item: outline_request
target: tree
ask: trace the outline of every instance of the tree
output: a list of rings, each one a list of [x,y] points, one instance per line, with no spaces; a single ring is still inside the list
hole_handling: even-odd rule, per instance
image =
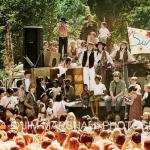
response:
[[[108,24],[108,26],[112,33],[113,41],[114,42],[118,42],[122,39],[128,38],[127,37],[127,25],[139,28],[148,29],[150,25],[150,14],[149,16],[150,8],[150,1],[144,0],[129,0],[131,1],[123,0],[104,0],[106,1],[94,0],[92,1],[88,0],[88,3],[91,9],[97,16],[100,21],[103,21],[104,16],[105,17]]]
[[[23,38],[23,27],[26,25],[41,25],[41,21],[44,17],[45,13],[45,9],[44,8],[48,5],[46,5],[47,0],[35,0],[37,1],[31,0],[1,0],[0,5],[0,21],[1,19],[0,28],[1,26],[0,34],[0,38],[2,42],[0,44],[0,50],[4,49],[4,36],[6,31],[5,28],[8,24],[11,26],[12,38],[13,46],[14,50],[15,62],[16,63],[21,60],[22,60]]]
[[[83,1],[77,0],[58,0],[57,3],[56,7],[55,12],[56,13],[58,18],[57,17],[58,21],[59,21],[61,17],[65,17],[66,18],[68,22],[71,27],[71,37],[74,38],[79,38],[80,33],[83,22],[83,21],[85,18],[85,17],[89,12],[89,7],[87,5],[87,0],[81,0]]]
[[[2,51],[4,48],[4,40],[5,40],[4,36],[6,32],[5,27],[8,23],[11,27],[12,36],[12,40],[14,51],[14,57],[15,63],[22,61],[23,57],[22,55],[23,45],[23,27],[28,25],[43,26],[44,32],[44,40],[55,40],[57,39],[57,35],[54,31],[54,29],[57,23],[62,16],[65,16],[68,20],[69,25],[73,28],[71,33],[72,37],[78,38],[78,37],[82,23],[88,9],[88,6],[86,6],[86,2],[87,0],[80,1],[80,0],[31,0],[1,0],[0,3],[0,21],[1,19],[0,26],[0,45],[1,57],[2,55]]]

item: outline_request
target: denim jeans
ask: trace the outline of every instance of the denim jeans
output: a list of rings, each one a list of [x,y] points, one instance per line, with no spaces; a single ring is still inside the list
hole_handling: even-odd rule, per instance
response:
[[[104,99],[106,107],[107,112],[110,112],[111,111],[112,101],[112,97],[110,96],[105,96]],[[122,104],[123,98],[122,96],[118,96],[115,101],[115,111],[118,112],[120,111],[120,108]]]

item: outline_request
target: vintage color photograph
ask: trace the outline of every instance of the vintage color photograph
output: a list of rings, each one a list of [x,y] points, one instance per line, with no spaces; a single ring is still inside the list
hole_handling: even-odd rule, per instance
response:
[[[150,0],[0,0],[0,150],[150,150]]]

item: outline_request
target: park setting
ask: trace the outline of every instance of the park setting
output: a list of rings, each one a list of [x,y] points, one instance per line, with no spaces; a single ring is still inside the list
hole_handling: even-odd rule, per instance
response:
[[[150,150],[150,55],[150,0],[45,0],[0,0],[0,150],[95,150]]]

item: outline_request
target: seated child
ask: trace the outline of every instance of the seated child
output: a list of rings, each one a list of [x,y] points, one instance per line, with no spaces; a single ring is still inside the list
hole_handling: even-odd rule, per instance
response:
[[[89,104],[89,102],[90,92],[89,92],[87,84],[84,84],[83,87],[83,91],[81,95],[82,105],[84,108],[87,108]]]
[[[53,117],[53,101],[51,99],[48,104],[48,107],[46,111],[46,115],[47,121],[50,121]]]

